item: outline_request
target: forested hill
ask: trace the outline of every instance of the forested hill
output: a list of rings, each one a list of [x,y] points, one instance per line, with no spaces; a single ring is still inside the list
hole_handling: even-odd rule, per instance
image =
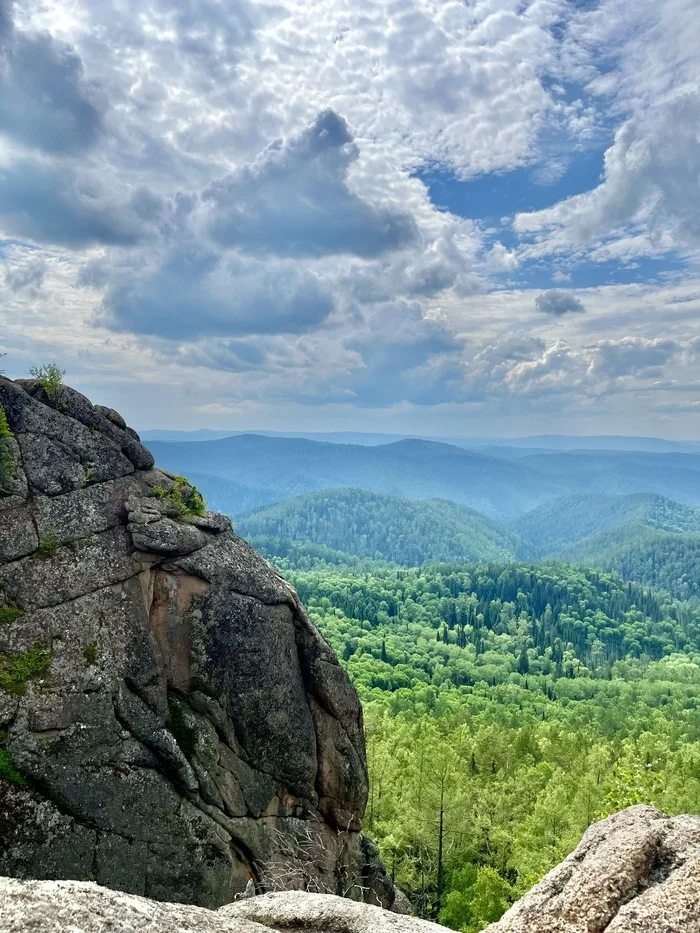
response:
[[[465,506],[442,500],[414,500],[361,490],[344,488],[313,493],[243,515],[236,523],[238,533],[263,546],[260,536],[272,536],[298,542],[311,542],[361,558],[380,560],[413,566],[433,561],[475,562],[513,559],[519,554],[520,538],[499,523]]]
[[[642,522],[625,522],[605,532],[592,535],[560,552],[561,559],[615,571],[625,578],[654,587],[665,589],[680,599],[700,598],[700,534],[671,532],[651,527]]]
[[[700,534],[700,508],[683,504],[655,494],[644,493],[620,496],[612,494],[578,494],[554,498],[515,520],[510,527],[528,543],[532,556],[547,556],[560,554],[563,549],[594,534],[599,534],[622,523],[638,523],[661,531]]]
[[[651,494],[625,496],[603,495],[577,495],[557,498],[539,507],[512,523],[512,528],[523,537],[522,552],[534,557],[552,557],[617,571],[625,578],[667,590],[682,599],[700,595],[700,574],[698,570],[700,554],[700,509]]]

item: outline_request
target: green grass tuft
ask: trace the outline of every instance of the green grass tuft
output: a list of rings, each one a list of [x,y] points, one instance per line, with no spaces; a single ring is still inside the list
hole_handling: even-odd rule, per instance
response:
[[[0,652],[0,690],[13,695],[25,695],[28,682],[42,678],[48,673],[51,661],[51,651],[38,642],[34,647],[24,652],[10,653]]]
[[[0,484],[8,481],[14,478],[16,470],[11,446],[9,442],[13,435],[4,408],[0,403]]]
[[[193,516],[203,517],[206,513],[206,505],[203,497],[197,488],[189,483],[185,477],[175,475],[173,490],[168,490],[160,486],[156,486],[151,489],[151,496],[168,503],[170,516],[177,520],[181,520]]]
[[[11,755],[5,750],[0,747],[0,780],[4,780],[22,786],[26,784],[25,780],[22,776],[16,769]]]
[[[38,381],[43,388],[51,404],[55,406],[58,404],[63,386],[63,378],[65,375],[65,370],[59,367],[56,363],[51,362],[40,366],[32,366],[29,371],[32,376]]]
[[[52,558],[56,553],[58,545],[54,536],[49,534],[41,538],[37,548],[32,555],[33,558],[42,559]]]
[[[8,625],[23,615],[23,610],[12,606],[0,606],[0,626],[4,625]]]
[[[84,650],[84,657],[87,665],[92,666],[96,665],[97,661],[97,647],[95,643],[89,643]]]

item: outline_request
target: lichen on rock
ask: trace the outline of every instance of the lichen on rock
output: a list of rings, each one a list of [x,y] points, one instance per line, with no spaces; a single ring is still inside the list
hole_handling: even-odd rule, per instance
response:
[[[252,882],[257,891],[294,886],[392,906],[394,889],[360,830],[368,786],[362,719],[357,695],[330,648],[310,621],[293,588],[233,530],[227,517],[205,512],[200,497],[184,479],[155,470],[152,457],[116,411],[98,406],[65,385],[55,406],[38,380],[0,380],[0,398],[12,444],[14,475],[0,490],[0,744],[20,782],[0,779],[0,876],[88,880],[147,897],[216,907],[230,901]]]

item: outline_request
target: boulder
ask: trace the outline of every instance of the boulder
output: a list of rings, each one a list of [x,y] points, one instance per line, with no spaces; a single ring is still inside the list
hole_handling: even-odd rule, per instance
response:
[[[641,805],[629,808],[591,826],[574,852],[510,909],[501,920],[487,928],[487,933],[645,933],[700,933],[700,817],[690,816],[668,817],[654,808]]]
[[[140,897],[114,892],[90,883],[43,881],[22,881],[0,878],[0,928],[7,933],[64,933],[69,930],[73,933],[134,933],[141,930],[150,933],[294,933],[447,933],[446,928],[425,921],[400,916],[369,905],[356,903],[336,896],[291,892],[267,895],[243,900],[215,911],[192,906],[157,902]]]
[[[446,928],[428,921],[389,912],[378,907],[359,903],[335,896],[290,891],[274,893],[242,900],[222,908],[217,913],[223,917],[254,922],[270,930],[292,933],[446,933]]]
[[[11,476],[0,488],[0,856],[0,876],[91,881],[130,893],[213,908],[229,902],[251,885],[257,893],[297,887],[392,906],[397,893],[360,826],[368,793],[361,707],[356,694],[335,655],[311,622],[292,587],[233,530],[227,517],[204,512],[199,495],[185,480],[154,469],[152,457],[119,414],[66,387],[52,400],[36,380],[11,381],[0,377],[0,400],[10,428]]]

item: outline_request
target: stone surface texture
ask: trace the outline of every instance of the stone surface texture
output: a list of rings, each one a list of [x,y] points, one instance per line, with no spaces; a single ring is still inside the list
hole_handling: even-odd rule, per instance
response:
[[[391,907],[396,896],[373,847],[360,830],[368,790],[362,718],[357,695],[329,646],[313,626],[295,592],[263,558],[233,532],[227,517],[199,511],[192,487],[154,468],[153,458],[116,411],[98,406],[67,386],[52,400],[37,381],[0,379],[0,400],[11,429],[12,472],[0,480],[0,729],[0,762],[11,762],[12,773],[0,769],[0,876],[91,881],[136,895],[215,908],[230,902],[251,883],[258,892],[291,888],[342,895]]]
[[[640,805],[627,809],[591,826],[576,850],[508,911],[500,921],[487,927],[487,933],[700,933],[700,817],[684,816],[669,818],[654,808]]]
[[[152,901],[141,897],[115,892],[90,883],[65,881],[22,881],[0,878],[0,928],[5,933],[104,933],[239,933],[374,933],[447,933],[446,928],[425,921],[397,915],[374,906],[354,902],[337,896],[291,892],[271,894],[240,901],[215,911],[197,907]]]

